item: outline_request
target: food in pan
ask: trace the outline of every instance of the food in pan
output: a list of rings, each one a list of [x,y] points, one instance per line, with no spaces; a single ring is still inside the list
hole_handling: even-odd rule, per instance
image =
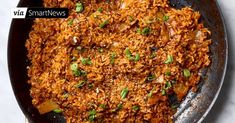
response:
[[[38,109],[41,114],[47,113],[53,111],[56,113],[63,113],[68,123],[97,122],[150,122],[157,123],[172,122],[172,117],[180,103],[187,94],[189,90],[196,90],[200,79],[199,71],[204,68],[210,65],[209,51],[209,45],[211,44],[210,31],[200,23],[200,13],[195,11],[189,7],[177,9],[171,7],[168,0],[84,0],[80,1],[76,0],[44,0],[44,7],[62,7],[69,8],[69,18],[60,19],[35,19],[32,29],[26,42],[26,47],[28,51],[28,58],[31,62],[28,68],[28,74],[29,78],[28,82],[31,86],[30,92],[33,105]]]

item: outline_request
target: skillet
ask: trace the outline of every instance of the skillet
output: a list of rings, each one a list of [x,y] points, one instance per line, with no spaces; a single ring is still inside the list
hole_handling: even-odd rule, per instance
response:
[[[208,113],[212,107],[217,97],[222,86],[226,70],[228,53],[228,48],[227,35],[223,18],[217,2],[216,0],[170,0],[170,5],[175,8],[179,9],[186,6],[191,6],[194,10],[199,11],[202,17],[200,21],[211,31],[212,35],[211,34],[212,44],[210,47],[211,52],[210,57],[213,63],[206,69],[202,70],[202,78],[198,86],[199,90],[195,93],[191,92],[191,90],[179,107],[177,113],[173,117],[175,123],[200,123]],[[8,66],[11,83],[15,96],[21,109],[30,123],[64,123],[66,122],[64,118],[61,114],[49,113],[42,115],[40,115],[36,108],[31,103],[32,98],[31,98],[29,93],[30,85],[26,83],[28,79],[27,74],[27,67],[30,63],[27,58],[27,51],[24,45],[30,31],[33,23],[33,19],[13,19],[11,25],[8,42]],[[42,0],[20,0],[18,7],[42,7]]]

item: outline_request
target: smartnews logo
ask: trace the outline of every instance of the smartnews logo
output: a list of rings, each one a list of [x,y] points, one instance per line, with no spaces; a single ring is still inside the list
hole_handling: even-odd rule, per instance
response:
[[[12,9],[11,14],[13,19],[14,18],[67,18],[68,16],[68,9],[66,8],[29,8],[23,7],[20,7]]]

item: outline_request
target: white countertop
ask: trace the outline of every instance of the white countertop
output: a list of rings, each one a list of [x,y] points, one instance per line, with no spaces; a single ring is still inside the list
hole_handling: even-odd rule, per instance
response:
[[[209,114],[202,123],[231,123],[235,122],[235,68],[234,70],[235,64],[235,8],[235,0],[218,0],[220,6],[227,26],[228,35],[229,39],[229,60],[227,72],[223,87],[219,96],[215,104]],[[7,62],[7,45],[8,35],[11,19],[10,14],[11,8],[14,8],[17,4],[19,0],[2,0],[0,3],[0,60],[0,111],[1,109],[0,116],[0,123],[25,123],[25,118],[17,103],[15,98],[11,87],[8,73]]]

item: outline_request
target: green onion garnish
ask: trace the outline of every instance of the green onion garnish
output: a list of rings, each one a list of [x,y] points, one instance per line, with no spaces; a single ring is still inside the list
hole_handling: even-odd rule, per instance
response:
[[[168,64],[169,64],[173,62],[173,60],[174,60],[172,55],[167,55],[167,60],[163,63]]]
[[[170,76],[171,74],[171,72],[170,71],[166,71],[165,74],[166,76]]]
[[[99,25],[100,28],[104,28],[109,22],[110,21],[106,20]]]
[[[166,15],[164,16],[163,17],[163,21],[167,21],[169,18],[170,17]]]
[[[96,10],[101,13],[103,10],[101,7]]]
[[[112,110],[111,111],[111,112],[115,112],[121,109],[122,109],[123,105],[120,103],[116,106],[118,107]]]
[[[91,123],[92,122],[95,120],[96,110],[92,109],[94,110],[89,111],[89,117],[88,119]]]
[[[98,48],[99,53],[103,53],[103,49],[102,48]]]
[[[140,57],[141,56],[137,53],[134,60],[135,62],[139,61]]]
[[[113,65],[115,61],[116,55],[117,54],[113,52],[110,57],[110,63]]]
[[[53,112],[58,113],[62,113],[62,110],[60,109],[54,109]]]
[[[68,25],[72,25],[73,23],[73,19],[72,19],[68,21]]]
[[[81,58],[81,61],[83,65],[91,65],[92,63],[90,58]]]
[[[75,85],[75,87],[80,88],[84,86],[86,82],[85,80],[81,80],[80,82],[79,80],[79,83]]]
[[[130,48],[126,48],[125,50],[125,54],[128,59],[131,60],[132,60],[132,55],[130,50],[128,49]]]
[[[172,86],[171,82],[167,81],[165,85],[166,88],[164,89],[168,89],[172,87]]]
[[[152,81],[157,77],[153,74],[149,74],[151,75],[148,75],[147,80],[148,81]]]
[[[186,77],[190,77],[191,75],[190,71],[188,69],[184,69],[183,72],[184,76]]]
[[[136,105],[135,105],[133,107],[132,105],[132,109],[135,111],[138,111],[140,107]]]
[[[144,35],[148,35],[150,32],[150,28],[146,27],[142,30],[142,33],[140,34]]]
[[[127,95],[129,90],[127,89],[129,88],[125,88],[121,91],[121,95],[120,93],[121,97],[121,99],[127,98],[126,97]]]
[[[82,12],[84,8],[82,3],[76,3],[76,12],[78,12],[78,13]]]
[[[104,104],[100,104],[100,107],[104,109],[106,108],[106,105]]]
[[[78,76],[82,75],[81,74],[81,72],[78,68],[78,64],[77,63],[73,63],[70,65],[70,69],[72,70],[73,75]]]
[[[162,95],[166,95],[166,90],[164,89],[162,89],[161,92]]]
[[[139,28],[137,28],[137,33],[140,34],[141,34],[141,29]]]

